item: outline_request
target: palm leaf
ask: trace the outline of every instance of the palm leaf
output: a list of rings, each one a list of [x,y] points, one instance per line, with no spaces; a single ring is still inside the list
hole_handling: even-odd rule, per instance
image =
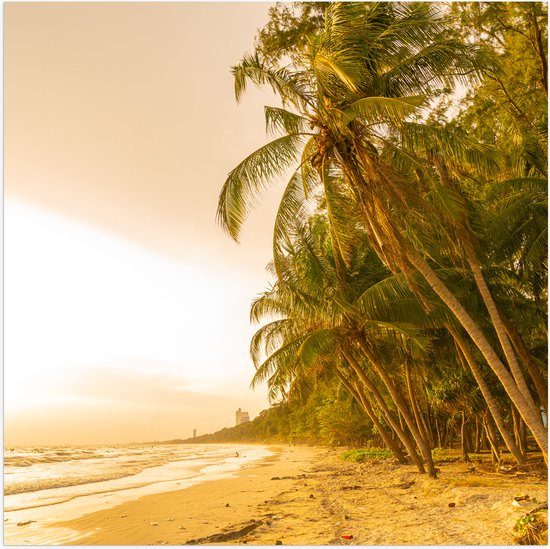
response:
[[[279,138],[265,145],[250,155],[230,172],[220,194],[217,213],[217,220],[233,239],[238,240],[240,229],[251,207],[258,195],[276,176],[281,175],[300,155],[300,146],[304,140],[303,134],[291,134]]]
[[[402,126],[404,119],[413,113],[417,113],[419,108],[427,102],[425,96],[412,96],[410,97],[393,98],[385,97],[367,97],[356,101],[344,110],[344,119],[347,125],[358,117],[363,117],[368,124],[372,124],[389,123],[398,127]]]

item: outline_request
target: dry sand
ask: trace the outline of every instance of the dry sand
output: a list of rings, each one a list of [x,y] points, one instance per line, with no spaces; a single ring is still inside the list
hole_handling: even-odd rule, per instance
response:
[[[339,461],[340,450],[285,446],[265,462],[242,469],[238,478],[211,481],[179,491],[147,496],[58,525],[88,535],[73,544],[114,545],[178,545],[190,543],[275,545],[279,541],[285,545],[507,545],[514,544],[513,527],[517,519],[535,506],[533,497],[540,502],[547,501],[547,482],[532,475],[494,474],[471,471],[475,465],[458,462],[439,464],[441,478],[433,480],[415,472],[414,467],[394,464],[391,460],[373,461],[361,465]],[[527,494],[531,498],[519,508],[511,502],[518,494]],[[354,536],[348,540],[341,536]]]

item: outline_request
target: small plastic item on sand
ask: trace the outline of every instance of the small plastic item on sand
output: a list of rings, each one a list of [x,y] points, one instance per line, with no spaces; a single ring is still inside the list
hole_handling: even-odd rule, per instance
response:
[[[353,535],[342,535],[341,538],[344,539],[349,540],[353,539]]]
[[[150,526],[158,526],[158,522],[150,522]]]

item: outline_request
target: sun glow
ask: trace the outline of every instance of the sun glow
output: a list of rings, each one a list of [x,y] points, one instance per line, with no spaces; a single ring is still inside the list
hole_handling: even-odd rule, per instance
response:
[[[76,403],[106,407],[106,403],[133,403],[137,406],[182,406],[204,391],[204,397],[224,394],[229,386],[247,387],[250,375],[249,360],[241,348],[230,343],[237,338],[242,339],[242,327],[248,328],[247,312],[240,304],[246,297],[231,285],[231,273],[221,273],[161,257],[108,234],[34,208],[9,198],[5,204],[5,344],[6,421],[8,434],[12,412],[33,410],[40,425],[38,410],[54,406],[74,409]]]

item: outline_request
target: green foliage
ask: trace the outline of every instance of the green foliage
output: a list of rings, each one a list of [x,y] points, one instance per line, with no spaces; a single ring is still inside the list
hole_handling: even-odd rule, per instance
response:
[[[548,509],[537,509],[536,511],[532,511],[518,518],[514,527],[516,534],[516,540],[519,545],[547,545],[548,541]]]
[[[235,240],[245,217],[265,187],[289,168],[295,168],[280,204],[275,223],[271,272],[277,277],[273,286],[252,304],[251,320],[265,323],[252,338],[251,352],[256,370],[252,385],[266,381],[271,401],[283,400],[251,424],[224,434],[258,440],[310,441],[338,444],[356,438],[372,439],[372,423],[399,437],[414,458],[407,429],[427,463],[434,440],[452,442],[461,417],[464,449],[474,430],[479,444],[480,424],[488,428],[492,418],[510,449],[509,427],[520,429],[511,413],[511,399],[543,449],[546,436],[538,411],[539,403],[547,409],[546,374],[547,228],[547,7],[541,3],[506,3],[352,2],[319,3],[278,4],[270,10],[270,23],[259,32],[255,51],[233,68],[237,100],[250,84],[270,87],[279,97],[283,107],[265,107],[267,132],[280,136],[241,162],[228,176],[220,196],[217,219]],[[457,83],[469,89],[461,103],[451,96]],[[520,463],[522,453],[511,451]]]
[[[357,463],[361,463],[371,459],[388,459],[392,457],[392,452],[386,449],[374,448],[365,449],[349,450],[341,454],[340,457],[343,461],[348,461]]]
[[[184,442],[191,443],[223,443],[227,442],[260,443],[301,443],[325,445],[341,445],[364,444],[371,440],[376,440],[369,420],[358,410],[349,395],[339,390],[338,383],[333,381],[319,387],[303,398],[275,404],[263,411],[252,421],[230,428],[225,428],[215,433],[196,437]]]

